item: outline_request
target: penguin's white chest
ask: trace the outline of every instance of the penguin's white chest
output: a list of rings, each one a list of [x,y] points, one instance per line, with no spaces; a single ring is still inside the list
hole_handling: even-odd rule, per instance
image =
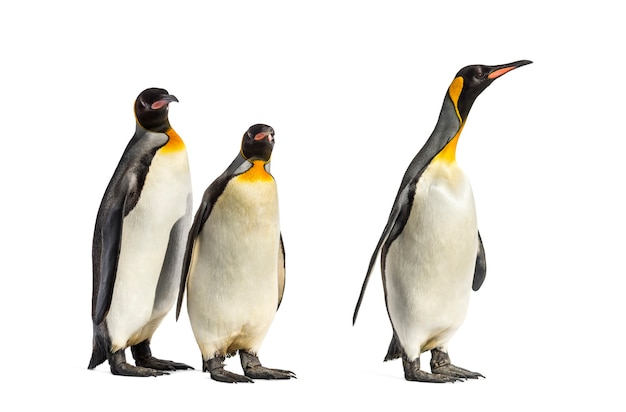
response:
[[[152,161],[136,206],[124,219],[119,259],[111,306],[107,318],[107,323],[114,347],[124,347],[146,338],[143,333],[151,334],[154,330],[142,331],[143,327],[150,322],[163,317],[172,306],[176,296],[176,288],[180,281],[180,267],[186,234],[190,225],[191,182],[186,151],[181,150],[176,152],[163,153],[157,152]],[[156,302],[158,286],[160,289],[158,298],[165,301]],[[165,257],[169,247],[169,262],[165,262]],[[178,222],[177,232],[171,231]]]
[[[469,181],[455,162],[436,161],[430,164],[416,184],[414,200],[409,218],[402,232],[389,248],[386,258],[385,275],[388,309],[394,328],[408,356],[415,359],[423,351],[444,345],[461,324],[467,311],[478,248],[478,233],[474,200]]]
[[[190,321],[197,341],[205,358],[239,349],[257,351],[272,321],[278,305],[278,258],[280,237],[278,199],[275,181],[271,179],[249,181],[235,177],[229,183],[213,207],[212,211],[195,243],[187,287],[187,302]]]

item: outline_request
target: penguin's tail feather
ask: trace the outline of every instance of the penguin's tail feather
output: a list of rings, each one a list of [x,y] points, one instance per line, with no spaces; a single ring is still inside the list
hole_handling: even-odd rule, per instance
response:
[[[92,355],[87,369],[93,369],[104,362],[107,358],[108,349],[107,340],[102,336],[102,332],[101,328],[106,327],[102,325],[99,327],[94,324],[94,333]]]
[[[404,351],[399,342],[397,338],[395,333],[394,333],[388,349],[388,351],[385,357],[384,361],[388,361],[403,357],[404,355]]]
[[[96,344],[95,344],[93,349],[91,358],[88,367],[88,369],[93,369],[104,362],[106,359],[107,361],[107,355],[106,350],[103,346]]]

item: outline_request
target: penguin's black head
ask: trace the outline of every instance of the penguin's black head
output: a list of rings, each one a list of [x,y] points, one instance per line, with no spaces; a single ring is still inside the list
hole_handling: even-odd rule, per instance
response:
[[[494,66],[478,65],[473,65],[467,66],[460,70],[457,74],[449,89],[450,96],[457,107],[462,120],[465,121],[474,102],[481,92],[485,90],[494,80],[508,72],[518,67],[532,63],[530,60],[520,60],[512,63]]]
[[[166,89],[154,88],[150,88],[143,91],[137,98],[135,102],[135,114],[137,121],[144,129],[152,131],[161,132],[167,131],[170,127],[168,116],[168,111],[169,103],[179,101],[175,96],[169,94]]]
[[[268,125],[260,124],[255,124],[249,128],[243,136],[241,150],[243,156],[248,160],[261,160],[265,162],[269,162],[272,152],[274,144],[274,129]]]

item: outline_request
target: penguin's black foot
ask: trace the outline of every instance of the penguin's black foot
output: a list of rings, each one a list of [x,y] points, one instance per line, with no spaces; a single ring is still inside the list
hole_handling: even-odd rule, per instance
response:
[[[169,374],[165,371],[139,366],[133,366],[126,362],[124,350],[123,349],[113,353],[109,354],[108,358],[110,366],[111,373],[115,375],[141,377],[154,377]]]
[[[115,375],[128,376],[143,377],[158,376],[167,375],[168,373],[164,371],[138,366],[134,366],[127,363],[121,363],[123,364],[111,365],[111,372]]]
[[[131,351],[137,367],[141,367],[164,371],[173,371],[178,370],[193,369],[192,367],[186,364],[172,361],[159,359],[152,356],[148,340],[131,347]]]
[[[242,367],[246,376],[253,379],[266,379],[270,380],[277,379],[287,379],[296,378],[296,374],[288,370],[274,369],[267,368],[262,366],[257,356],[253,355],[248,352],[240,351],[239,353]]]
[[[431,352],[432,356],[430,364],[432,373],[463,379],[472,379],[485,378],[482,374],[452,365],[448,354],[438,349],[433,349]]]
[[[206,361],[203,360],[203,372],[209,372],[212,379],[219,382],[232,383],[253,383],[253,380],[247,377],[225,370],[223,362],[225,357],[216,357]]]
[[[451,376],[463,379],[472,379],[485,378],[482,374],[464,369],[451,364],[450,365],[432,369],[433,374],[439,374],[447,376]]]
[[[140,360],[136,360],[136,365],[139,366],[159,370],[166,371],[185,370],[194,368],[186,364],[167,360],[163,360],[152,357],[149,358]]]
[[[465,380],[462,378],[448,375],[433,373],[433,374],[420,370],[420,362],[419,358],[413,361],[408,361],[403,358],[403,365],[404,369],[405,379],[409,381],[425,382],[436,383],[444,383],[461,381]]]

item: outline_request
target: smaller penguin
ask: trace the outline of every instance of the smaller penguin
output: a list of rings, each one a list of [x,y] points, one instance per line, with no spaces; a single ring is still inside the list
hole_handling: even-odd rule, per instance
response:
[[[475,292],[481,287],[486,275],[486,260],[482,241],[478,230],[474,200],[470,182],[456,162],[457,143],[475,99],[496,79],[514,69],[531,63],[528,59],[498,66],[472,65],[460,70],[447,90],[437,124],[428,140],[409,165],[403,178],[386,225],[371,258],[353,316],[355,322],[374,263],[380,250],[381,258],[381,271],[388,315],[392,324],[393,334],[385,361],[402,357],[405,379],[412,381],[433,382],[451,382],[468,379],[476,379],[484,375],[452,365],[448,353],[448,342],[464,321],[472,288]],[[431,350],[431,374],[420,370],[420,354]]]
[[[256,123],[243,134],[240,152],[228,168],[207,188],[196,214],[188,237],[183,266],[176,315],[178,320],[185,290],[187,288],[187,310],[194,335],[202,355],[203,371],[208,372],[213,380],[230,383],[251,382],[255,379],[295,379],[295,374],[289,370],[270,369],[261,365],[257,353],[281,303],[285,284],[285,254],[279,222],[278,196],[276,183],[270,172],[270,159],[275,141],[273,127]],[[234,356],[238,351],[244,376],[225,370],[223,362],[227,356]]]
[[[191,183],[187,153],[183,141],[170,125],[168,117],[169,104],[179,100],[164,89],[150,88],[140,93],[135,102],[136,131],[126,148],[105,192],[96,219],[92,248],[93,270],[92,310],[93,334],[93,352],[88,368],[93,369],[107,359],[113,374],[128,376],[158,376],[177,369],[194,369],[185,364],[152,357],[150,342],[155,331],[176,301],[186,237],[191,224],[192,212]],[[126,363],[125,350],[130,348],[136,365]]]

